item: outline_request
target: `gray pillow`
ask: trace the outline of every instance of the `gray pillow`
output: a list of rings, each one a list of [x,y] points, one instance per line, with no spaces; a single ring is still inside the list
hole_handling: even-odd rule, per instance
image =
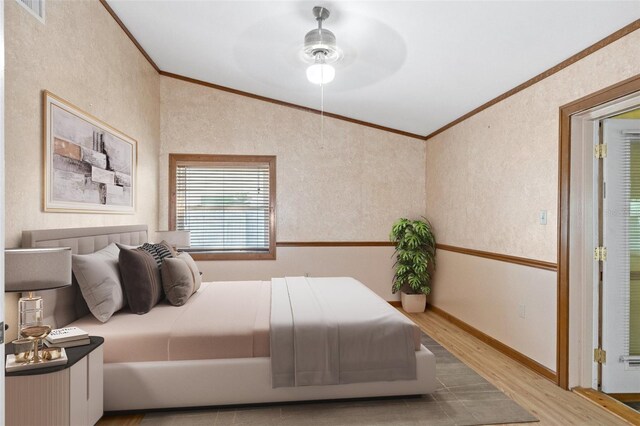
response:
[[[128,249],[124,246],[118,245],[120,249],[119,256],[119,263],[123,286],[127,299],[128,304],[132,312],[139,314],[144,314],[148,312],[159,302],[162,297],[162,283],[159,269],[155,259],[152,254],[140,248],[132,249]]]
[[[192,294],[194,293],[195,283],[193,274],[186,261],[179,257],[177,258],[168,257],[163,260],[161,271],[162,277],[162,281],[164,292],[169,303],[175,306],[179,306],[184,305]]]
[[[195,262],[188,253],[182,252],[175,258],[168,257],[164,259],[161,270],[163,287],[166,297],[170,304],[177,306],[185,304],[189,297],[199,289],[201,285],[201,277]]]
[[[103,249],[87,255],[72,255],[72,269],[84,298],[91,313],[101,322],[105,322],[116,312],[124,307],[126,303],[122,287],[118,264],[119,249],[113,242]]]
[[[201,274],[193,258],[186,252],[180,252],[177,257],[185,261],[192,273],[194,277],[194,292],[198,291],[201,285],[202,281]]]

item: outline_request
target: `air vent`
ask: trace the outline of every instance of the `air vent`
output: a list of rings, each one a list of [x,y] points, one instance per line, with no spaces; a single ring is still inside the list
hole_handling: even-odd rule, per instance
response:
[[[43,23],[45,22],[45,0],[15,0],[35,17]]]

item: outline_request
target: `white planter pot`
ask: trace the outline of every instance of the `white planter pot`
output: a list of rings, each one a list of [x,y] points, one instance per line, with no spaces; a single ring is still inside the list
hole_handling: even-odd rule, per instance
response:
[[[401,297],[402,307],[405,312],[412,313],[419,313],[425,311],[426,303],[426,294],[408,294],[401,291]]]

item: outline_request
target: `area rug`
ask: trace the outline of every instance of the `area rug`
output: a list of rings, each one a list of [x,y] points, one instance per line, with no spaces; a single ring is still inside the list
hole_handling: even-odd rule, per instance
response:
[[[436,375],[439,387],[434,394],[416,397],[391,398],[318,402],[277,404],[181,411],[146,413],[141,425],[178,425],[182,426],[195,425],[299,426],[304,425],[317,426],[352,426],[391,425],[395,426],[424,425],[453,426],[537,422],[536,418],[427,335],[423,333],[422,342],[436,357]]]
[[[634,402],[624,402],[624,404],[637,411],[640,412],[640,402],[636,402],[638,401]]]

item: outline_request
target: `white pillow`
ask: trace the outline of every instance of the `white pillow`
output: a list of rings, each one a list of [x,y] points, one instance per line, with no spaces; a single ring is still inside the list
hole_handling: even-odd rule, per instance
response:
[[[113,242],[103,249],[88,255],[72,255],[72,269],[88,307],[92,314],[101,322],[105,322],[116,312],[126,306],[126,299],[123,293],[118,263],[119,249]]]

